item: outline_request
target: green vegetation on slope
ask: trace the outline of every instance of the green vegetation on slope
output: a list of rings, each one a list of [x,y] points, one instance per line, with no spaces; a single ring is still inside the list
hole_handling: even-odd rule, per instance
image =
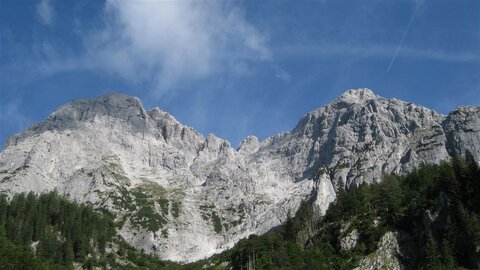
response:
[[[324,269],[351,269],[357,266],[361,259],[372,254],[377,249],[380,238],[388,231],[402,231],[412,237],[417,257],[408,262],[413,269],[480,269],[480,170],[472,155],[467,154],[466,159],[456,157],[449,163],[424,166],[405,176],[385,176],[381,183],[349,187],[348,191],[340,189],[336,200],[329,208],[324,218],[317,219],[309,202],[304,202],[295,215],[274,231],[260,236],[253,235],[237,243],[234,248],[202,261],[186,265],[180,265],[160,261],[128,246],[115,232],[114,217],[106,211],[98,212],[88,206],[72,203],[54,193],[37,196],[20,194],[14,196],[10,202],[0,197],[0,269],[71,269],[74,262],[89,270],[94,267],[120,269]],[[355,230],[359,233],[358,242],[350,249],[341,248],[341,239]],[[203,206],[204,213],[210,211],[213,206]],[[142,195],[134,198],[141,203]],[[204,218],[215,218],[207,214]]]
[[[59,196],[55,191],[44,195],[37,196],[32,193],[15,195],[9,202],[5,197],[0,197],[0,269],[71,269],[74,264],[81,266],[85,269],[91,269],[95,267],[120,269],[176,269],[177,265],[160,261],[154,257],[146,255],[132,248],[116,235],[114,219],[113,215],[105,211],[99,212],[86,205],[79,205]]]
[[[260,236],[253,236],[241,241],[233,248],[208,260],[203,264],[220,266],[221,262],[228,262],[233,269],[297,269],[351,269],[357,266],[360,260],[375,251],[381,237],[388,231],[403,231],[413,238],[417,257],[408,263],[412,269],[455,269],[459,268],[480,269],[480,171],[476,162],[471,154],[467,154],[466,160],[458,157],[453,158],[451,163],[443,163],[439,165],[426,165],[405,176],[385,176],[382,182],[368,185],[352,186],[346,191],[339,191],[337,199],[329,208],[324,218],[320,220],[314,218],[313,211],[310,203],[304,202],[297,213],[276,231]],[[359,238],[354,248],[347,250],[341,248],[341,239],[354,229],[358,231]],[[428,216],[434,217],[429,221]]]
[[[107,198],[111,198],[115,207],[124,214],[119,216],[122,221],[120,228],[128,219],[135,229],[144,229],[148,231],[155,232],[161,229],[162,236],[166,238],[169,236],[165,226],[168,222],[170,213],[174,220],[180,216],[182,206],[181,201],[182,193],[176,189],[168,191],[158,184],[150,181],[145,181],[142,185],[128,190],[124,187],[119,187],[117,192],[110,192]]]

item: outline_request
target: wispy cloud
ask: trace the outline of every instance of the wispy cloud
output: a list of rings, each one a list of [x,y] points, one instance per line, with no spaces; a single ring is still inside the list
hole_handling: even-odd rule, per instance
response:
[[[137,1],[107,0],[104,9],[105,26],[97,29],[82,29],[78,37],[82,45],[82,51],[72,52],[63,46],[48,40],[42,40],[33,44],[29,55],[20,54],[18,64],[13,64],[8,68],[14,73],[22,70],[22,76],[29,80],[71,70],[92,70],[112,74],[134,83],[138,83],[149,88],[152,94],[157,97],[164,96],[197,81],[223,75],[239,77],[252,75],[256,64],[264,62],[273,62],[266,35],[247,20],[244,11],[238,4],[227,1]],[[51,0],[43,0],[37,4],[37,14],[41,22],[46,25],[51,24],[54,16]]]
[[[290,82],[292,77],[292,76],[283,69],[280,67],[276,65],[274,65],[275,75],[275,77],[285,82]]]
[[[40,0],[40,1],[37,5],[37,14],[39,19],[42,24],[47,25],[51,25],[53,21],[54,13],[52,5],[51,0]]]
[[[397,46],[391,45],[349,45],[330,43],[323,43],[319,44],[313,44],[291,45],[274,49],[273,51],[277,59],[296,57],[294,58],[326,58],[347,56],[356,57],[381,58],[390,58],[397,49]],[[425,49],[403,46],[398,55],[409,58],[428,59],[447,62],[456,62],[475,63],[480,64],[480,54],[473,52],[463,51],[459,52],[451,51],[450,52],[434,49]]]
[[[8,79],[10,73],[17,74],[21,69],[22,82],[34,77],[44,77],[62,72],[74,70],[91,70],[110,73],[135,83],[140,83],[150,89],[153,94],[160,97],[186,86],[190,87],[198,81],[210,78],[235,76],[239,77],[252,75],[256,64],[265,62],[272,67],[272,76],[285,82],[291,81],[292,77],[284,68],[277,65],[284,58],[321,58],[344,57],[384,58],[389,60],[389,71],[398,57],[426,59],[448,62],[480,63],[480,56],[478,52],[458,51],[446,51],[405,46],[401,39],[400,44],[372,44],[360,43],[342,44],[317,41],[306,41],[302,44],[290,44],[275,48],[271,48],[266,34],[249,22],[246,15],[238,2],[216,1],[137,1],[107,0],[104,11],[105,26],[98,29],[81,29],[79,39],[83,44],[80,51],[68,51],[63,44],[54,44],[52,40],[43,40],[32,45],[41,49],[29,50],[19,54],[18,61],[7,67],[0,77]],[[51,24],[55,16],[51,0],[41,0],[37,6],[37,13],[42,23]],[[415,15],[411,15],[410,25]],[[403,36],[408,32],[408,25]]]
[[[480,54],[466,51],[460,52],[448,52],[439,50],[431,49],[419,49],[411,47],[402,47],[402,54],[408,57],[416,57],[420,58],[436,60],[448,62],[463,62],[467,63],[468,62],[480,64]]]
[[[20,109],[20,104],[18,100],[13,100],[5,104],[0,104],[0,137],[5,138],[7,135],[5,130],[12,130],[18,132],[27,126],[31,121]],[[3,147],[4,142],[0,142],[0,148]]]
[[[154,92],[159,95],[173,89],[186,80],[193,80],[220,73],[244,71],[253,62],[271,60],[271,55],[266,43],[265,36],[246,20],[242,10],[229,2],[217,1],[202,2],[192,1],[131,1],[109,0],[106,5],[106,13],[108,20],[108,27],[95,33],[86,40],[87,48],[87,57],[94,61],[93,65],[109,70],[131,80],[146,80],[154,82]]]

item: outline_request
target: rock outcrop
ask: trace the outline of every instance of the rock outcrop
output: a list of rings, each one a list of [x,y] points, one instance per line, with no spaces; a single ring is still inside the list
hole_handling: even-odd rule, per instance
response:
[[[396,270],[413,269],[413,263],[415,260],[415,246],[412,238],[407,234],[403,232],[387,232],[379,241],[377,250],[361,260],[360,259],[359,266],[354,270],[378,270],[385,269]]]
[[[289,213],[293,213],[304,199],[312,198],[319,214],[323,214],[335,197],[335,191],[341,183],[347,187],[365,182],[380,181],[384,173],[405,173],[424,163],[436,163],[448,159],[451,154],[470,150],[476,158],[480,159],[480,107],[462,107],[445,117],[424,107],[394,99],[390,100],[377,96],[367,88],[347,91],[331,103],[304,116],[293,130],[260,141],[254,136],[247,137],[235,151],[228,142],[213,135],[204,136],[195,130],[180,123],[171,115],[157,108],[146,111],[138,98],[117,94],[111,94],[92,99],[77,100],[63,106],[53,113],[44,121],[8,139],[0,156],[0,192],[10,195],[19,192],[46,192],[54,189],[76,201],[92,203],[96,207],[105,207],[117,214],[117,218],[123,225],[119,232],[130,244],[165,259],[176,261],[194,261],[229,248],[240,239],[252,234],[261,234],[285,221]]]

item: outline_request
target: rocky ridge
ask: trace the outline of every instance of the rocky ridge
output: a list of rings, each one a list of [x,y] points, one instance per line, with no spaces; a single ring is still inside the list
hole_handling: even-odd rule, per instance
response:
[[[423,163],[437,163],[456,153],[463,154],[468,148],[479,161],[480,157],[480,107],[461,107],[445,116],[421,106],[393,99],[389,100],[378,96],[367,88],[348,91],[327,105],[304,116],[293,130],[260,141],[254,136],[247,137],[235,151],[228,142],[213,135],[204,136],[195,130],[180,123],[171,115],[157,108],[146,111],[138,98],[119,94],[111,94],[92,99],[74,101],[59,108],[44,121],[8,139],[0,156],[0,192],[8,194],[31,191],[44,192],[55,189],[76,201],[92,203],[95,207],[105,207],[116,213],[123,226],[118,233],[135,247],[173,261],[194,261],[229,248],[240,239],[252,234],[264,233],[285,221],[289,213],[295,211],[303,199],[312,198],[319,214],[323,213],[335,198],[335,191],[340,183],[347,187],[365,182],[380,181],[384,173],[404,174]]]

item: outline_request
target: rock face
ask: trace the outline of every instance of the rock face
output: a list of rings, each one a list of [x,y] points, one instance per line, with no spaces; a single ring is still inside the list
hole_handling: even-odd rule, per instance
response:
[[[358,230],[354,229],[353,230],[348,233],[348,234],[341,238],[340,239],[340,245],[341,249],[347,251],[351,250],[355,248],[360,237]]]
[[[249,235],[264,233],[285,221],[289,213],[294,212],[305,198],[312,198],[319,214],[323,214],[334,199],[339,183],[348,186],[367,182],[380,181],[383,173],[405,173],[423,163],[436,163],[449,158],[452,153],[464,153],[468,148],[478,160],[480,156],[480,107],[462,107],[445,117],[423,107],[394,99],[390,100],[377,96],[369,89],[349,90],[326,106],[305,115],[292,131],[270,137],[260,142],[256,137],[248,136],[235,151],[228,142],[213,135],[204,136],[193,129],[178,122],[173,116],[156,108],[149,111],[144,109],[139,99],[121,94],[111,94],[92,99],[74,101],[61,107],[42,122],[8,139],[0,156],[0,192],[10,195],[20,192],[46,192],[54,189],[76,201],[92,203],[95,207],[105,207],[117,214],[117,219],[124,225],[118,232],[132,245],[165,259],[176,261],[194,261],[229,248],[240,239]]]
[[[443,125],[447,138],[447,149],[452,154],[456,153],[464,155],[467,149],[478,159],[480,155],[480,146],[478,142],[480,134],[480,112],[479,107],[474,107],[470,106],[468,107],[460,107],[456,110],[450,113],[447,118],[443,123]]]
[[[387,269],[394,270],[413,269],[413,263],[415,260],[415,246],[412,238],[408,234],[401,232],[387,232],[379,241],[377,250],[360,261],[358,267],[354,270],[376,270]]]

